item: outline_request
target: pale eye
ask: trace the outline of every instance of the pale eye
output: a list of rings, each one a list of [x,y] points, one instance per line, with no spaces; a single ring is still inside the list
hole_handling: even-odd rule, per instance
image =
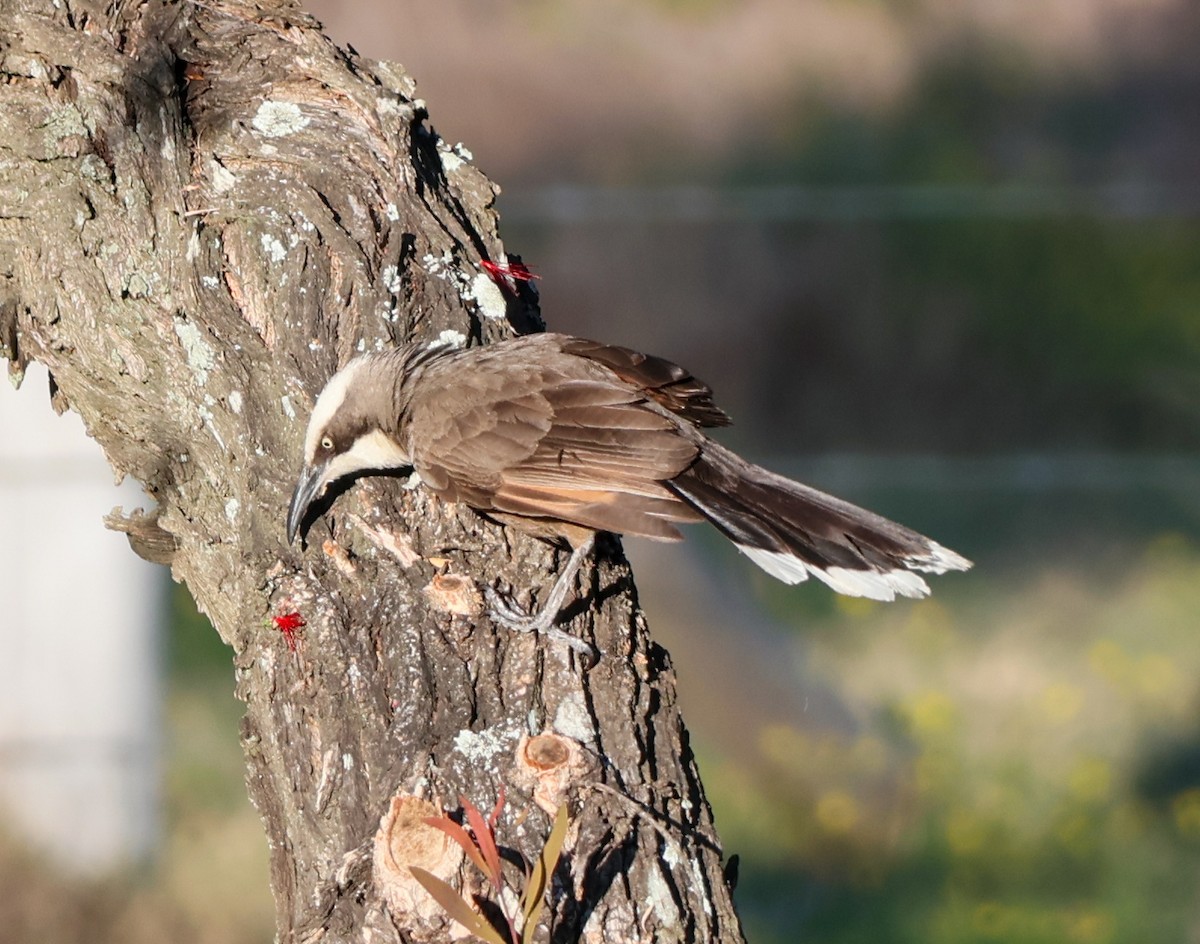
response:
[[[324,436],[320,443],[323,450],[331,451],[334,445],[332,439],[328,436]]]

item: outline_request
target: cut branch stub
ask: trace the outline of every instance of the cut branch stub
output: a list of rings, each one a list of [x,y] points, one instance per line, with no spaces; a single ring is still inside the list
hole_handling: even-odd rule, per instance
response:
[[[516,761],[512,775],[516,784],[530,791],[537,806],[552,817],[569,797],[580,793],[580,786],[596,779],[599,773],[599,766],[594,756],[573,739],[550,731],[534,736],[523,736],[517,746]]]
[[[373,880],[386,902],[393,919],[411,933],[443,929],[447,925],[445,912],[413,876],[411,870],[415,865],[447,883],[457,878],[465,857],[461,848],[444,832],[426,822],[429,818],[441,815],[442,811],[431,803],[414,795],[398,794],[391,799],[388,810],[380,824],[373,843]]]

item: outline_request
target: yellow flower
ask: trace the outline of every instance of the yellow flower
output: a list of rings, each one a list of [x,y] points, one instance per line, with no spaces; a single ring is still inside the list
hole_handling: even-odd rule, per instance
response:
[[[1067,918],[1066,927],[1068,939],[1083,944],[1106,944],[1113,939],[1115,931],[1115,922],[1111,914],[1105,911],[1090,909],[1082,909]]]
[[[1184,836],[1190,839],[1200,838],[1200,788],[1193,788],[1182,792],[1175,796],[1172,802],[1172,811],[1177,829]]]
[[[921,694],[911,701],[908,707],[908,714],[914,730],[920,737],[931,737],[947,733],[953,728],[957,720],[957,709],[950,697],[944,693],[932,690]]]
[[[758,737],[758,747],[763,756],[779,766],[793,769],[804,764],[811,754],[810,742],[797,728],[786,724],[767,724],[760,729]]]
[[[1133,661],[1129,654],[1116,642],[1108,639],[1101,639],[1092,646],[1088,654],[1089,664],[1094,672],[1118,688],[1125,687],[1132,679],[1134,668]]]
[[[879,603],[871,599],[859,597],[850,597],[838,594],[834,598],[835,606],[840,613],[853,618],[861,618],[869,616],[876,612],[880,607]]]
[[[815,815],[817,821],[827,832],[841,834],[850,832],[860,819],[860,811],[856,799],[841,790],[831,790],[821,795],[816,804]]]
[[[1138,690],[1143,694],[1150,697],[1169,697],[1179,689],[1181,681],[1180,672],[1172,660],[1165,655],[1154,653],[1143,656],[1137,663],[1135,669],[1135,677]]]
[[[1062,681],[1049,686],[1044,690],[1040,699],[1040,706],[1047,720],[1053,723],[1062,724],[1072,721],[1077,717],[1084,704],[1084,692],[1077,686]]]
[[[946,838],[952,851],[961,856],[973,854],[983,848],[987,835],[984,823],[970,811],[956,810],[950,814],[946,826]]]
[[[1076,799],[1089,803],[1097,803],[1105,801],[1110,797],[1113,778],[1113,772],[1110,763],[1100,758],[1085,758],[1075,764],[1068,777],[1068,787],[1071,793]]]

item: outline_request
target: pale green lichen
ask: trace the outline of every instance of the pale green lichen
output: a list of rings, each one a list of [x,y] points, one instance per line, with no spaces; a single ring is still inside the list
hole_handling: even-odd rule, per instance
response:
[[[593,724],[581,692],[576,691],[569,694],[561,701],[555,713],[552,729],[563,736],[585,744],[593,742],[595,734]]]
[[[149,296],[152,292],[152,287],[150,281],[139,272],[133,272],[128,277],[126,281],[126,293],[128,297],[136,299]]]
[[[663,929],[679,927],[680,915],[670,887],[660,871],[652,868],[649,872],[647,879],[647,900],[657,917]]]
[[[259,107],[251,123],[256,130],[268,137],[283,137],[296,133],[311,123],[311,119],[304,116],[299,106],[295,102],[283,101],[265,100]]]
[[[46,134],[47,148],[53,150],[60,141],[72,137],[86,137],[88,133],[82,114],[74,105],[66,104],[51,110],[43,128]]]
[[[160,118],[162,125],[162,129],[163,139],[160,148],[160,157],[166,163],[174,163],[176,159],[175,135],[171,133],[167,116],[164,112],[160,112]]]
[[[107,167],[97,155],[87,154],[82,157],[78,165],[79,174],[82,178],[94,181],[99,181],[108,179],[110,175]]]
[[[452,147],[439,140],[438,147],[442,161],[444,170],[448,176],[452,175],[473,159],[473,153],[461,143],[456,144]]]
[[[463,728],[454,739],[455,750],[473,763],[486,764],[497,754],[508,751],[516,738],[514,732],[504,729],[488,729],[478,732]]]
[[[480,313],[487,319],[504,319],[507,314],[507,303],[503,293],[493,280],[485,273],[481,272],[472,280],[469,290],[464,290],[461,294],[465,300],[474,300]]]
[[[216,364],[216,355],[213,349],[204,339],[198,327],[182,318],[177,318],[174,325],[176,334],[183,346],[188,364],[192,369],[197,381],[202,385],[207,382],[209,372]]]
[[[386,290],[393,295],[397,295],[402,291],[403,283],[398,267],[395,265],[389,264],[382,269],[381,274],[381,280]]]
[[[270,260],[276,263],[282,262],[286,258],[287,252],[281,241],[275,236],[268,234],[263,234],[260,240],[262,248]]]
[[[218,193],[224,193],[232,189],[236,184],[237,180],[236,176],[217,160],[214,159],[210,161],[210,169],[212,182],[214,190]]]

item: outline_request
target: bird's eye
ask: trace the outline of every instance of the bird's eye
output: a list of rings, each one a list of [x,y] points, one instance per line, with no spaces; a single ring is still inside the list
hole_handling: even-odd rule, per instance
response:
[[[324,436],[320,443],[323,450],[331,451],[334,445],[332,439],[328,436]]]

